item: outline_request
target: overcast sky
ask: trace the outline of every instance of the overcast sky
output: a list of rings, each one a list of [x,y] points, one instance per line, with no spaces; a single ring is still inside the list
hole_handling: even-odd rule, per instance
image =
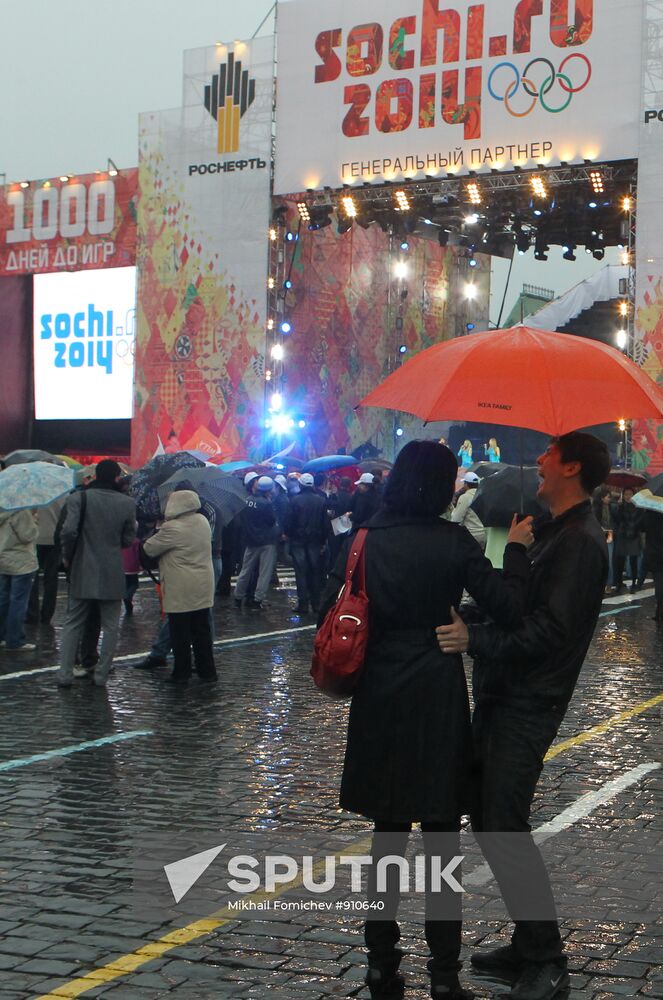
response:
[[[4,19],[0,47],[0,180],[44,179],[65,173],[78,174],[106,168],[108,156],[121,168],[137,165],[137,124],[139,112],[178,107],[181,101],[182,52],[186,49],[252,37],[271,8],[270,0],[58,0],[20,0],[17,17]],[[504,312],[506,317],[525,281],[561,293],[603,266],[581,251],[576,264],[561,261],[561,248],[552,248],[549,263],[534,262],[532,252],[515,260]],[[506,262],[494,261],[491,321],[497,320],[506,276]],[[274,21],[270,15],[260,33],[271,33]],[[603,262],[617,262],[617,251],[610,251]]]

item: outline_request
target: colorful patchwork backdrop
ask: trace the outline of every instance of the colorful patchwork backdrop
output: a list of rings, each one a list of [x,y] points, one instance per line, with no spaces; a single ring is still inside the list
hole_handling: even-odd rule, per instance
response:
[[[249,42],[185,52],[184,108],[140,116],[140,197],[138,213],[138,317],[136,347],[135,409],[132,430],[132,462],[139,465],[153,454],[161,440],[168,449],[191,448],[230,458],[256,453],[260,443],[263,401],[269,176],[273,90],[273,38],[262,38]],[[216,119],[209,107],[209,90],[227,78],[237,80],[244,113],[239,128],[239,148],[232,152],[219,152],[219,148],[234,148],[233,135],[227,145],[221,144]],[[241,109],[235,100],[236,110],[229,109],[239,123]]]
[[[336,453],[341,446],[351,450],[369,440],[390,458],[401,440],[393,438],[397,424],[405,428],[405,437],[422,435],[422,422],[371,408],[354,410],[360,399],[408,356],[441,340],[466,332],[465,325],[469,318],[480,328],[487,325],[490,274],[489,259],[479,257],[479,266],[466,275],[454,251],[440,247],[437,240],[410,238],[408,253],[402,253],[396,238],[390,251],[389,238],[376,224],[366,230],[357,226],[340,236],[333,225],[311,233],[303,227],[298,242],[285,242],[286,255],[295,254],[291,275],[293,286],[286,299],[286,314],[293,331],[285,340],[285,408],[306,420],[308,428],[298,436],[298,450],[307,455]],[[471,305],[465,301],[461,286],[470,276],[478,289],[478,297]],[[407,261],[407,279],[400,280],[394,277],[394,264],[401,259]],[[266,440],[265,452],[275,451],[289,442],[286,437]],[[287,221],[292,230],[297,229],[296,212]],[[408,353],[401,356],[398,346],[407,345]]]

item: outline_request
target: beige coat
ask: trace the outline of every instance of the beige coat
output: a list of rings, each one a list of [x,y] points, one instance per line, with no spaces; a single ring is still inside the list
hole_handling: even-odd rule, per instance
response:
[[[36,542],[39,530],[35,516],[30,510],[25,509],[20,511],[0,512],[0,574],[12,575],[22,575],[34,572],[39,568],[36,553]]]
[[[172,493],[166,506],[164,523],[157,533],[144,543],[144,550],[151,557],[158,558],[164,610],[168,613],[176,613],[200,610],[212,607],[214,600],[214,576],[212,562],[210,525],[204,516],[197,512],[200,508],[200,499],[194,491],[183,490]]]

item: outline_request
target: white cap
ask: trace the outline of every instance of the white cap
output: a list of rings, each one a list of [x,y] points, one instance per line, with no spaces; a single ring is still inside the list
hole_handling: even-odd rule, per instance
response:
[[[467,472],[463,478],[463,482],[467,484],[472,484],[476,485],[480,483],[480,477],[476,473],[472,472]]]
[[[268,492],[272,490],[274,485],[274,481],[270,477],[266,476],[262,476],[258,478],[257,489],[262,492]]]
[[[359,479],[355,483],[355,485],[365,484],[368,485],[374,485],[374,476],[370,473],[366,472],[361,474]]]
[[[285,476],[279,474],[274,477],[274,480],[282,489],[287,491],[287,482]]]
[[[253,471],[249,471],[245,476],[243,481],[245,486],[248,487],[255,479],[259,478],[259,475]]]
[[[311,487],[314,486],[314,478],[312,474],[308,473],[303,473],[299,478],[299,482],[301,486]]]

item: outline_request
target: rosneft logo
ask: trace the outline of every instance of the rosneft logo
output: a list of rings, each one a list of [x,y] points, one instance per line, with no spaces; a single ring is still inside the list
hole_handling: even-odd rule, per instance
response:
[[[213,75],[211,83],[205,86],[204,105],[217,124],[217,153],[236,153],[239,149],[240,121],[255,99],[255,80],[250,78],[249,70],[243,70],[241,60],[236,60],[233,52],[228,54],[227,62],[219,64],[219,73]]]

